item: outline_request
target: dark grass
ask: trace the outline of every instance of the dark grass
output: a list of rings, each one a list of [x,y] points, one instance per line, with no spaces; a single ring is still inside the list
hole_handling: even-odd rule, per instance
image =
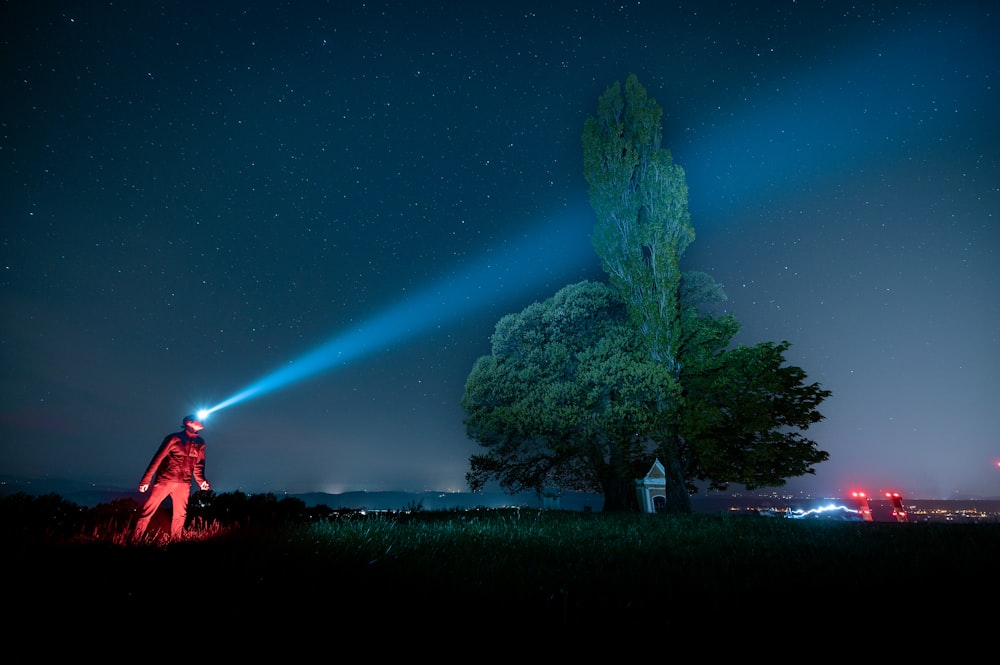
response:
[[[121,524],[67,535],[56,530],[6,532],[4,549],[10,556],[6,569],[28,585],[7,588],[5,603],[35,612],[73,616],[82,604],[124,613],[139,606],[209,615],[236,614],[244,629],[279,631],[382,625],[484,628],[502,623],[535,628],[605,628],[614,626],[683,629],[711,622],[783,617],[793,623],[851,620],[851,607],[876,614],[920,608],[974,621],[978,600],[997,601],[1000,523],[912,524],[796,520],[732,514],[652,515],[530,510],[521,509],[376,514],[344,513],[314,522],[192,527],[182,541],[130,542],[121,536]],[[99,615],[76,614],[80,621],[99,620]]]

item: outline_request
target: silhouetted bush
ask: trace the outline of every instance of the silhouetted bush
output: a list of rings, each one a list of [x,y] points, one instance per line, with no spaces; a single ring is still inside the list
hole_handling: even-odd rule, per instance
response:
[[[47,494],[34,496],[19,492],[2,498],[0,502],[0,525],[9,536],[33,540],[41,539],[53,542],[61,542],[75,537],[83,526],[87,510],[74,503],[65,500],[57,494]]]

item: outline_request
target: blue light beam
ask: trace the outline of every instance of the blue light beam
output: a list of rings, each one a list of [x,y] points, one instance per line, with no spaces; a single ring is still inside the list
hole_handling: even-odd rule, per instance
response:
[[[733,120],[687,147],[675,146],[673,157],[684,166],[691,195],[689,205],[692,216],[700,221],[753,211],[773,199],[810,190],[816,183],[852,168],[878,173],[889,165],[924,157],[929,145],[937,146],[953,129],[955,123],[994,112],[989,80],[1000,50],[988,24],[970,14],[967,20],[930,21],[925,17],[893,35],[879,35],[877,43],[865,42],[822,69],[811,63],[804,72],[788,71],[775,85],[777,90],[747,99],[747,109],[733,107]],[[940,11],[952,13],[952,6]]]
[[[536,233],[522,234],[520,242],[482,260],[465,273],[450,279],[443,279],[413,296],[377,314],[354,330],[342,333],[310,352],[258,380],[216,405],[203,411],[206,415],[324,372],[337,364],[343,365],[366,356],[387,345],[412,338],[432,328],[453,322],[468,314],[496,305],[552,283],[564,286],[563,280],[589,267],[598,267],[599,263],[588,234],[581,230],[592,217],[589,207],[581,206],[566,211],[556,220]]]

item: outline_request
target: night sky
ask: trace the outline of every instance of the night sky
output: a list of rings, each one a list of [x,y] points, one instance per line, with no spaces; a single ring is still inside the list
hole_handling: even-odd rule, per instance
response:
[[[9,1],[0,6],[2,249],[0,356],[0,475],[71,479],[133,489],[160,442],[190,411],[226,404],[206,419],[207,475],[216,492],[467,491],[468,457],[483,450],[466,436],[459,403],[467,376],[499,319],[582,279],[605,279],[589,240],[595,221],[583,176],[581,132],[605,88],[633,73],[664,110],[664,145],[687,174],[695,239],[681,267],[708,272],[725,288],[744,343],[789,340],[789,360],[834,394],[819,407],[826,419],[806,432],[831,458],[787,488],[824,496],[893,490],[918,499],[1000,495],[1000,437],[996,420],[1000,378],[1000,122],[1000,5],[994,2],[703,2],[228,2],[56,3]]]

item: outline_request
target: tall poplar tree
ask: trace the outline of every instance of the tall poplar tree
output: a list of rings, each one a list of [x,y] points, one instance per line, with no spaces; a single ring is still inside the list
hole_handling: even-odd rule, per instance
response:
[[[681,280],[680,258],[695,236],[688,209],[687,188],[683,169],[674,163],[669,151],[662,148],[661,107],[647,94],[633,73],[627,78],[623,97],[620,83],[616,82],[600,97],[597,115],[586,120],[583,133],[584,174],[590,186],[589,199],[597,218],[592,243],[612,286],[619,289],[642,333],[648,340],[653,360],[665,363],[672,372],[679,375],[680,317],[679,292]]]
[[[674,163],[670,152],[662,147],[662,109],[647,93],[634,74],[628,75],[623,94],[620,82],[613,83],[599,99],[597,115],[586,119],[583,134],[584,175],[589,184],[589,199],[597,219],[591,241],[611,284],[619,290],[628,307],[629,314],[647,342],[652,359],[663,364],[678,381],[683,367],[681,349],[684,332],[681,323],[680,289],[682,277],[680,259],[695,236],[688,209],[687,188],[683,169]],[[688,512],[690,508],[679,438],[679,408],[674,409],[674,418],[666,419],[663,431],[655,434],[668,478],[668,509],[677,512]]]

